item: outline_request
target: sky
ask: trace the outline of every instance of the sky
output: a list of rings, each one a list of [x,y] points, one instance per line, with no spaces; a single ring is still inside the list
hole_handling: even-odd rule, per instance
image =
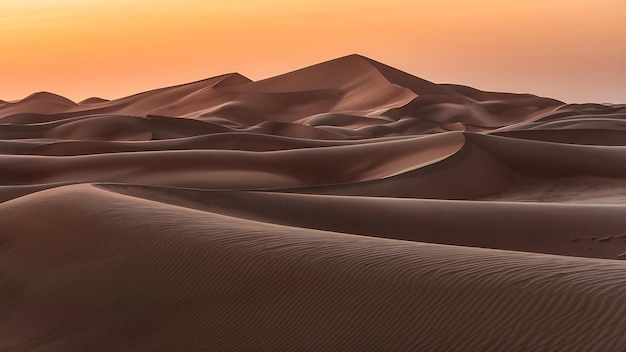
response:
[[[194,81],[231,72],[238,72],[254,80],[265,78],[345,55],[357,53],[437,83],[458,83],[484,90],[529,93],[556,98],[568,102],[601,102],[626,103],[626,0],[346,0],[0,0],[0,100],[16,100],[38,91],[50,91],[77,101],[93,96],[111,99],[151,89]]]

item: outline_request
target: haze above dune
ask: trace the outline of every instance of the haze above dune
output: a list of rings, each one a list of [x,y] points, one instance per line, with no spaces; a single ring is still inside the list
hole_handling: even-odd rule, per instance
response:
[[[53,91],[77,101],[93,96],[113,99],[136,92],[230,72],[238,72],[257,80],[335,57],[358,52],[436,82],[459,83],[487,90],[529,92],[569,102],[623,103],[626,84],[622,78],[626,68],[625,23],[626,3],[622,0],[571,1],[561,0],[398,0],[378,1],[324,0],[320,1],[264,0],[89,0],[30,0],[0,2],[0,47],[5,54],[0,62],[3,78],[0,84],[0,100],[19,100],[34,91]]]
[[[436,84],[360,55],[349,55],[258,81],[233,72],[185,84],[151,90],[112,100],[92,98],[77,102],[50,92],[36,92],[20,100],[0,104],[0,350],[17,351],[320,351],[403,350],[407,351],[618,351],[626,347],[626,144],[626,104],[571,104],[530,94],[488,92],[457,84]]]

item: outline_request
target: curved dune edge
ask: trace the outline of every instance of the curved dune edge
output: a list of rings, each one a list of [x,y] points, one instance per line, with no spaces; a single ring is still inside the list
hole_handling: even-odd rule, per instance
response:
[[[261,152],[310,148],[318,148],[373,143],[412,138],[403,136],[374,138],[359,140],[321,140],[238,132],[225,132],[221,133],[159,140],[141,141],[95,141],[73,140],[23,140],[0,140],[0,153],[18,155],[65,156],[90,155],[111,153],[179,150],[233,150]]]
[[[126,195],[228,216],[281,225],[377,237],[444,244],[607,259],[626,259],[622,254],[626,251],[626,205],[584,205],[580,204],[497,202],[406,199],[371,197],[337,196],[251,191],[215,191],[116,184],[95,184],[96,187]]]
[[[626,163],[625,147],[577,145],[527,140],[471,133],[448,132],[417,137],[391,138],[344,142],[309,141],[309,147],[276,150],[261,153],[237,149],[176,149],[177,143],[218,143],[231,137],[159,142],[145,151],[104,153],[100,154],[57,157],[34,155],[0,155],[4,171],[0,178],[4,184],[0,191],[0,201],[11,199],[30,186],[36,191],[49,184],[65,184],[89,182],[104,183],[123,183],[217,190],[277,190],[293,193],[434,199],[521,201],[622,204],[626,199],[625,184],[626,170],[620,166]],[[262,138],[258,142],[266,147],[274,143],[304,144],[303,140]],[[30,145],[40,149],[43,145],[28,141],[20,144],[0,143],[0,148],[24,148]],[[172,145],[172,150],[150,150],[163,145]]]
[[[516,350],[611,351],[626,343],[623,327],[626,323],[626,262],[427,244],[365,237],[279,226],[216,215],[112,193],[84,185],[63,187],[26,196],[0,205],[0,225],[9,231],[1,233],[0,261],[5,274],[0,277],[1,298],[0,347],[32,351],[67,350],[188,350],[352,350],[489,351]],[[15,220],[24,213],[39,218],[38,223]],[[46,311],[47,319],[32,319]],[[45,286],[39,279],[44,274],[47,279]]]
[[[464,139],[461,133],[449,133],[403,139],[382,140],[376,143],[330,146],[322,149],[310,148],[259,153],[231,150],[188,150],[154,151],[138,153],[127,152],[65,157],[52,157],[29,155],[0,155],[5,173],[0,177],[5,185],[18,185],[63,182],[71,182],[78,179],[82,182],[109,182],[142,183],[154,185],[208,188],[237,188],[241,189],[264,188],[290,188],[321,184],[336,184],[380,179],[404,170],[428,165],[455,153],[462,147]],[[328,165],[325,173],[318,173],[319,165]]]

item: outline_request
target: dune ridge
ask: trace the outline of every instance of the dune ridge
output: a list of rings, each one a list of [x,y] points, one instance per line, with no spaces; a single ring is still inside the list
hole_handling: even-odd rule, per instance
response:
[[[13,279],[13,310],[0,329],[3,341],[11,341],[12,348],[32,350],[58,349],[205,350],[209,349],[256,350],[332,349],[453,350],[529,350],[554,346],[575,351],[611,350],[624,344],[626,281],[623,262],[422,244],[314,231],[246,221],[112,194],[85,186],[70,186],[35,194],[2,204],[2,211],[10,215],[27,210],[40,218],[39,223],[25,223],[3,218],[3,226],[28,236],[2,236],[13,263],[23,265],[22,280]],[[23,319],[33,314],[32,305],[44,311],[68,310],[72,313],[26,326]],[[58,282],[38,291],[33,287],[45,270]],[[95,292],[105,288],[120,294],[98,299]],[[30,256],[52,246],[55,250],[34,260]],[[49,230],[65,234],[63,239],[46,236]],[[54,220],[58,215],[73,219],[65,225]],[[67,294],[82,297],[81,301],[64,301]],[[33,341],[28,338],[42,334],[48,338]],[[48,213],[49,206],[58,210],[55,215]],[[115,316],[105,311],[115,306]],[[151,292],[151,299],[145,300],[145,291]]]
[[[536,95],[488,92],[457,84],[437,84],[359,55],[351,55],[258,81],[233,73],[110,100],[93,97],[77,103],[52,93],[38,92],[18,101],[0,102],[0,350],[12,351],[622,351],[626,343],[626,104],[570,104]]]

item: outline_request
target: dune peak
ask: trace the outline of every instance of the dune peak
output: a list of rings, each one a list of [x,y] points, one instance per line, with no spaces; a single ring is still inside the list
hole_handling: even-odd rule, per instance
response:
[[[45,91],[42,91],[33,93],[18,102],[41,101],[52,101],[69,105],[76,105],[76,103],[69,99],[60,95],[53,93]]]
[[[110,101],[110,100],[97,97],[91,97],[83,100],[78,103],[80,105],[89,104],[93,104],[104,103]]]

